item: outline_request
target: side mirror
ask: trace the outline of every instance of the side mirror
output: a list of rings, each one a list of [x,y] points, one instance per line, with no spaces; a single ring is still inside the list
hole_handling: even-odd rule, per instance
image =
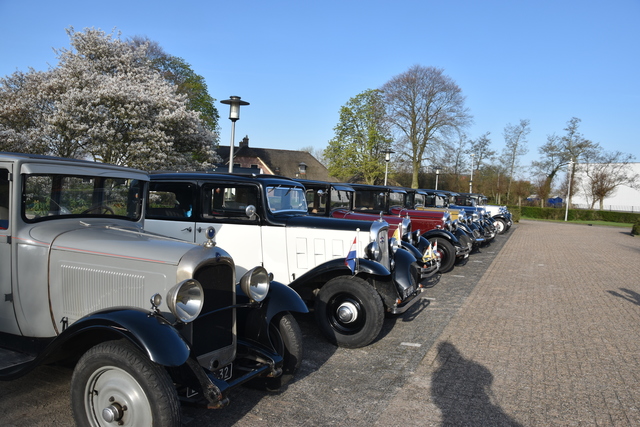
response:
[[[256,216],[256,207],[253,205],[248,205],[245,210],[245,213],[248,218],[252,220],[254,220]]]

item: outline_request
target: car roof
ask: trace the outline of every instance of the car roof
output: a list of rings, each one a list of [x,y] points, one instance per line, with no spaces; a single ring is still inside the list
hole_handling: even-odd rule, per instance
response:
[[[275,175],[257,174],[218,173],[217,172],[195,171],[197,172],[152,172],[150,175],[152,181],[163,180],[208,180],[220,182],[258,182],[264,186],[275,186],[279,185],[303,187],[301,183],[289,178]]]
[[[37,154],[9,152],[0,151],[0,160],[9,161],[14,161],[24,163],[39,163],[43,164],[47,163],[54,164],[65,164],[76,167],[94,167],[107,168],[112,170],[139,175],[137,179],[142,179],[141,175],[149,175],[146,171],[125,166],[108,163],[97,162],[92,160],[61,157]]]
[[[347,191],[351,192],[355,191],[351,185],[347,183],[333,182],[317,180],[295,179],[295,181],[299,182],[306,187],[315,187],[322,186],[328,188],[333,186],[336,190],[343,191]]]

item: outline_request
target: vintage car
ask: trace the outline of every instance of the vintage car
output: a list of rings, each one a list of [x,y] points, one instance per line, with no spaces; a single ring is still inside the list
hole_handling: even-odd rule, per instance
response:
[[[452,232],[453,226],[450,213],[446,212],[431,212],[405,208],[406,190],[398,187],[394,187],[358,184],[351,184],[355,191],[355,196],[353,202],[353,210],[359,213],[377,214],[381,213],[410,218],[415,229],[419,229],[424,237],[437,247],[438,254],[441,259],[440,272],[445,273],[451,271],[456,261],[468,258],[470,251],[469,244],[461,242]]]
[[[433,251],[428,240],[422,234],[420,230],[413,230],[411,220],[408,216],[402,217],[395,215],[385,215],[382,211],[379,215],[373,214],[365,214],[353,211],[353,202],[355,190],[348,184],[315,180],[295,179],[305,186],[306,192],[307,208],[310,215],[341,219],[374,221],[381,218],[389,224],[389,237],[395,237],[400,240],[403,247],[415,254],[417,262],[421,265],[421,277],[425,280],[430,278],[438,272],[440,265],[440,258]]]
[[[468,215],[472,217],[481,228],[483,232],[484,236],[487,241],[493,240],[497,234],[496,221],[484,208],[477,206],[473,200],[464,198],[460,198],[460,193],[449,191],[444,191],[441,193],[445,194],[448,200],[448,208],[462,209],[466,211]],[[457,202],[462,202],[465,204],[457,204]]]
[[[397,240],[388,236],[388,224],[384,221],[350,221],[308,216],[304,186],[291,179],[269,175],[251,175],[216,173],[181,173],[152,173],[145,226],[148,230],[198,243],[205,239],[204,232],[210,225],[215,228],[218,241],[235,259],[237,272],[241,274],[257,263],[273,273],[275,278],[294,289],[314,310],[318,326],[329,341],[343,347],[362,347],[372,342],[381,331],[385,313],[400,314],[417,302],[423,289],[420,284],[419,269],[414,254],[401,248]]]
[[[459,193],[456,197],[456,205],[465,206],[473,206],[484,209],[489,216],[494,219],[495,228],[498,234],[504,234],[513,224],[512,215],[506,206],[493,205],[489,205],[487,196],[477,193]]]
[[[478,215],[467,214],[464,209],[450,209],[448,201],[448,197],[436,190],[414,189],[406,189],[407,193],[405,206],[412,209],[436,212],[450,212],[452,220],[453,227],[452,231],[462,243],[467,243],[471,250],[477,249],[487,241],[482,224],[480,222]]]
[[[204,231],[201,245],[149,233],[143,230],[143,202],[149,179],[147,172],[87,161],[0,152],[0,285],[3,295],[0,313],[0,380],[14,380],[39,365],[64,360],[77,361],[71,379],[71,407],[78,426],[126,425],[131,426],[181,426],[181,399],[215,409],[227,405],[229,390],[246,382],[263,389],[277,389],[291,379],[301,364],[302,336],[292,312],[308,312],[305,303],[287,286],[271,281],[268,272],[261,266],[250,268],[237,283],[234,261],[226,251],[216,245],[213,227]]]

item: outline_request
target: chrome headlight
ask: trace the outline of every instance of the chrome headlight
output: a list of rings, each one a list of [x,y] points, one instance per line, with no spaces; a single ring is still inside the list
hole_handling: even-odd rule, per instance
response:
[[[420,243],[421,233],[420,229],[416,230],[411,233],[411,243],[416,247],[418,247],[419,243]]]
[[[179,283],[170,290],[167,295],[167,304],[171,312],[183,323],[189,323],[196,319],[199,315],[203,307],[204,297],[203,289],[200,283],[194,279],[188,279]]]
[[[380,261],[381,257],[381,253],[380,248],[377,242],[378,241],[372,241],[366,246],[365,250],[365,254],[367,258],[375,261]]]
[[[389,239],[389,245],[393,254],[395,254],[398,249],[399,245],[399,243],[397,239],[393,237]]]
[[[265,299],[269,291],[270,285],[270,278],[268,272],[262,267],[256,267],[244,274],[240,281],[241,290],[249,297],[255,301],[259,302]]]

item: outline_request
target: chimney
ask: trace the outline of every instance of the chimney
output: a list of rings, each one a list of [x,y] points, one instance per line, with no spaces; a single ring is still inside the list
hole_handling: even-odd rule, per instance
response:
[[[249,140],[248,136],[245,136],[242,140],[239,145],[240,148],[247,147],[249,146]]]

